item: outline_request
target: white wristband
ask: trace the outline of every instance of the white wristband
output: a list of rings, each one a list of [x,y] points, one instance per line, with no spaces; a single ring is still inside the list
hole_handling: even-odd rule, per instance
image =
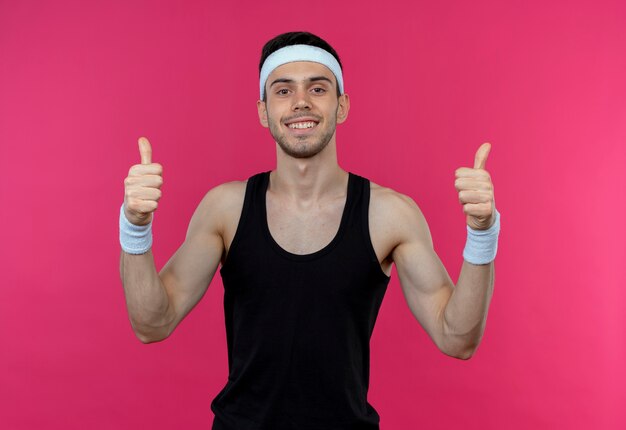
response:
[[[469,263],[477,265],[487,264],[491,262],[495,259],[497,251],[498,237],[500,229],[500,214],[494,206],[495,214],[495,221],[492,226],[485,230],[475,230],[467,226],[467,239],[463,254],[463,258]]]
[[[138,226],[131,223],[126,217],[124,211],[124,206],[123,203],[120,210],[119,227],[120,232],[119,236],[120,244],[123,251],[130,254],[143,254],[149,251],[152,246],[152,221],[148,224],[144,226]]]

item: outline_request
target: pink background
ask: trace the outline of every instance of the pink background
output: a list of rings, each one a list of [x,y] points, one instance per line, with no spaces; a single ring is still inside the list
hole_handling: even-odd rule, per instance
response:
[[[441,353],[409,312],[394,270],[373,336],[369,400],[381,414],[381,429],[625,429],[626,362],[624,182],[626,123],[626,4],[622,1],[569,1],[334,2],[320,0],[309,3],[288,1],[166,2],[0,1],[0,427],[4,429],[209,429],[213,418],[209,403],[226,383],[227,369],[221,278],[217,273],[205,297],[166,342],[144,345],[131,333],[119,274],[118,213],[123,197],[123,180],[132,164],[140,162],[136,139],[143,134],[153,143],[153,159],[165,166],[163,196],[154,227],[156,265],[160,269],[183,241],[191,214],[206,191],[224,181],[239,180],[275,167],[275,143],[257,120],[258,62],[262,43],[281,32],[306,29],[327,39],[340,53],[352,106],[349,120],[338,129],[338,154],[341,167],[413,197],[427,217],[437,252],[455,282],[459,274],[465,237],[465,221],[454,185],[455,168],[473,165],[474,153],[483,141],[493,143],[487,166],[493,178],[502,225],[496,269],[496,283],[483,342],[471,361],[456,360]]]

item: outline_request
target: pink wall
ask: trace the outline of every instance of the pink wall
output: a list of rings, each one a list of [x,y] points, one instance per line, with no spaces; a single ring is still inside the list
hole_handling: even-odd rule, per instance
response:
[[[136,138],[145,134],[152,142],[154,160],[165,166],[163,196],[154,227],[156,264],[160,268],[183,241],[191,213],[207,190],[224,181],[241,179],[275,166],[275,145],[256,117],[258,58],[263,42],[281,32],[306,29],[326,38],[340,52],[352,105],[349,121],[338,129],[339,163],[344,167],[414,198],[427,217],[439,256],[455,282],[461,266],[466,223],[454,187],[454,169],[472,165],[475,151],[484,140],[493,143],[487,166],[493,178],[502,225],[496,269],[496,284],[483,343],[471,361],[456,360],[441,354],[409,312],[395,270],[373,335],[370,401],[381,414],[381,429],[625,429],[626,364],[624,181],[626,121],[626,5],[623,1],[487,2],[317,2],[166,2],[0,1],[0,272],[0,428],[12,429],[211,428],[210,402],[226,382],[227,370],[221,279],[217,274],[204,298],[168,341],[142,345],[130,330],[119,273],[118,212],[123,196],[123,180],[132,164],[139,162]]]

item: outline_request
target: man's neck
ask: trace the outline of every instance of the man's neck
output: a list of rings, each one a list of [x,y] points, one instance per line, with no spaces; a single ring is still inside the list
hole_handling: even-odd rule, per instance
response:
[[[288,156],[277,146],[277,168],[270,175],[269,191],[290,202],[306,205],[327,201],[345,193],[348,173],[338,165],[334,145],[328,145],[323,151],[311,158],[296,158]]]

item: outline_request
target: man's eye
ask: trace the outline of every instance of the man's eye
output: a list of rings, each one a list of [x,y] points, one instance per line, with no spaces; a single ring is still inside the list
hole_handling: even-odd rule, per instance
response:
[[[325,89],[320,87],[317,87],[313,89],[313,91],[319,94],[321,94],[327,91]]]
[[[277,91],[277,94],[282,95],[286,95],[288,92],[288,90],[286,89],[281,89]]]

